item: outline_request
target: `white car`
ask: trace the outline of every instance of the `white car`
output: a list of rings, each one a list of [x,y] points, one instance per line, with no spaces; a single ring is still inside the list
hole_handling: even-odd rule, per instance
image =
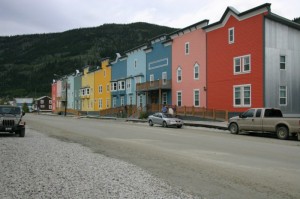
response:
[[[175,117],[171,114],[165,113],[161,113],[159,112],[149,116],[148,119],[149,126],[153,126],[155,124],[162,125],[164,127],[172,126],[176,126],[177,128],[181,128],[183,124],[183,121],[180,119]]]

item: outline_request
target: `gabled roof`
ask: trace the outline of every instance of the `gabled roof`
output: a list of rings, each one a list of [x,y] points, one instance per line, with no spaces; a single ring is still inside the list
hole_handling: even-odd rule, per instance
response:
[[[216,29],[219,28],[223,27],[226,23],[230,16],[233,16],[239,20],[243,20],[253,16],[267,12],[269,13],[271,4],[270,3],[266,3],[261,5],[243,12],[242,13],[238,12],[235,8],[231,7],[227,7],[227,8],[219,21],[206,26],[206,27],[202,28],[208,32]]]
[[[206,27],[209,22],[210,21],[206,19],[201,21],[186,27],[173,32],[169,34],[169,37],[177,36],[181,33],[183,33],[183,34],[187,31],[191,32],[193,29],[197,29],[201,28]]]
[[[43,96],[41,97],[36,99],[36,100],[40,100],[46,98],[53,99],[51,97],[47,96]]]

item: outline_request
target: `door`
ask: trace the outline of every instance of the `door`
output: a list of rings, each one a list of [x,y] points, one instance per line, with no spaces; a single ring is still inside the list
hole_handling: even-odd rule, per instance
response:
[[[245,112],[241,115],[241,119],[240,117],[238,124],[239,122],[239,129],[242,130],[250,130],[252,127],[254,119],[255,109],[249,109],[249,110]]]

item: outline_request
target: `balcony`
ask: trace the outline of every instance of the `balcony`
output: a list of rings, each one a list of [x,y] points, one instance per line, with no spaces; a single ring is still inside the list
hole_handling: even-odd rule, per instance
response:
[[[158,80],[149,82],[141,83],[137,83],[136,86],[136,90],[139,91],[147,91],[151,90],[166,89],[170,89],[172,88],[171,81],[171,80]]]

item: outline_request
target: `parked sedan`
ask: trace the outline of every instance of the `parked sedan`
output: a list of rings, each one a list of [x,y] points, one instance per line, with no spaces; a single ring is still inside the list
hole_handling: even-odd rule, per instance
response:
[[[148,119],[149,126],[153,126],[155,124],[162,125],[164,127],[172,126],[176,126],[177,128],[181,128],[183,124],[183,121],[181,119],[177,118],[170,114],[166,113],[161,113],[159,112],[149,116]]]

